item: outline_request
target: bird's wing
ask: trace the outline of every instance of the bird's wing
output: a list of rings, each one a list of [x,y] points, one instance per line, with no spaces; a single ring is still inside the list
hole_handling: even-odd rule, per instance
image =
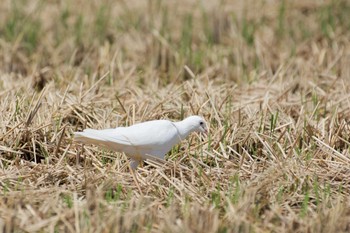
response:
[[[139,147],[150,148],[156,148],[169,143],[177,134],[177,130],[175,126],[169,121],[165,120],[158,120],[156,121],[151,121],[133,125],[129,127],[122,128],[119,132],[121,134],[125,137],[129,139],[132,144]]]
[[[92,143],[92,144],[104,146],[110,149],[127,152],[130,150],[129,154],[134,154],[143,155],[148,154],[151,156],[155,156],[163,159],[165,154],[173,145],[177,143],[177,130],[170,121],[162,120],[157,121],[152,121],[133,125],[129,127],[120,127],[113,129],[98,130],[86,129],[82,132],[75,133],[75,140],[85,143]]]

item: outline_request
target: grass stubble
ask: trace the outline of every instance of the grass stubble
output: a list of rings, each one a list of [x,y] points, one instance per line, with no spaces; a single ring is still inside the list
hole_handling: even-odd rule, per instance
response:
[[[181,3],[161,1],[25,1],[1,1],[0,6],[0,123],[0,231],[7,232],[274,232],[350,232],[350,190],[349,119],[350,33],[350,4],[346,1],[209,1],[185,1]],[[99,129],[120,126],[153,119],[167,119],[178,120],[193,114],[203,115],[209,123],[210,133],[206,139],[195,134],[170,152],[166,163],[148,161],[136,172],[139,188],[127,168],[127,158],[123,155],[89,145],[82,146],[72,142],[72,132],[88,127]]]

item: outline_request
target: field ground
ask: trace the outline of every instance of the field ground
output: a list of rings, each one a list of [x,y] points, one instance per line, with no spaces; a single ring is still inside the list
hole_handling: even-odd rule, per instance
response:
[[[349,145],[350,89],[350,1],[277,0],[265,1],[163,1],[159,0],[137,1],[73,1],[5,0],[0,2],[0,196],[0,232],[271,232],[350,232],[350,149]],[[83,146],[72,142],[72,132],[89,127],[98,129],[120,126],[153,119],[179,120],[194,113],[204,116],[211,128],[208,138],[194,134],[168,154],[166,164],[148,161],[135,173],[139,185],[127,168],[127,157],[90,145]]]

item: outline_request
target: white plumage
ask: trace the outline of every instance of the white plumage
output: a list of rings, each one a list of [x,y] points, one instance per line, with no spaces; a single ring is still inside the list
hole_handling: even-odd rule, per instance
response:
[[[79,142],[97,145],[119,152],[124,152],[127,156],[131,158],[130,165],[132,169],[136,169],[138,165],[142,160],[149,159],[156,157],[163,160],[167,152],[171,150],[171,148],[185,138],[192,132],[196,132],[207,133],[207,129],[205,121],[200,116],[191,116],[181,121],[177,122],[173,122],[166,120],[156,120],[140,123],[127,127],[120,127],[109,129],[100,130],[86,129],[82,132],[74,132],[74,140]]]

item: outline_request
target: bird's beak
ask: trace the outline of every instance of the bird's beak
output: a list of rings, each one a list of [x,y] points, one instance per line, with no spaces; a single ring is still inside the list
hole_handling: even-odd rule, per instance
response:
[[[204,129],[204,132],[202,132],[206,135],[208,135],[208,129]]]

